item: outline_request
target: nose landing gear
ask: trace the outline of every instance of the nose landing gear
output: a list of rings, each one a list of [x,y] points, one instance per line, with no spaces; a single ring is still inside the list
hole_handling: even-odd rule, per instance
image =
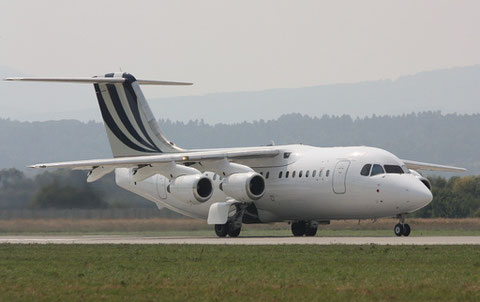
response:
[[[394,227],[394,232],[396,236],[409,236],[411,231],[409,224],[404,223],[405,221],[405,215],[399,215],[400,222]]]

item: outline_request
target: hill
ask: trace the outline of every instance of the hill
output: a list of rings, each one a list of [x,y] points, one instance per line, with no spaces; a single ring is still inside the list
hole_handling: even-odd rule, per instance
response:
[[[197,119],[203,119],[209,123],[234,123],[248,121],[276,119],[282,115],[294,112],[316,117],[320,117],[326,114],[331,115],[350,115],[355,118],[375,115],[399,115],[413,112],[434,111],[463,114],[480,113],[480,65],[430,71],[402,77],[395,80],[385,80],[366,82],[316,86],[312,87],[267,90],[263,91],[220,93],[196,96],[157,99],[150,102],[153,111],[159,117],[168,118],[172,120],[185,121]]]
[[[422,72],[392,80],[383,80],[355,83],[345,83],[308,87],[275,89],[260,91],[215,93],[203,95],[152,99],[149,94],[154,88],[156,93],[163,91],[161,87],[146,89],[146,98],[151,100],[150,104],[155,115],[160,118],[186,122],[197,119],[211,124],[220,123],[237,123],[248,121],[277,119],[282,115],[292,113],[307,114],[314,117],[348,114],[355,118],[369,116],[374,113],[378,115],[398,115],[426,111],[440,111],[445,114],[454,113],[465,114],[480,113],[480,64],[475,66],[461,67]],[[1,117],[24,121],[38,121],[66,119],[75,119],[83,121],[101,120],[93,88],[89,85],[41,83],[13,83],[0,81],[0,95]],[[21,76],[25,75],[5,67],[0,67],[0,77]],[[189,94],[188,86],[179,90]],[[194,85],[202,85],[200,78]]]

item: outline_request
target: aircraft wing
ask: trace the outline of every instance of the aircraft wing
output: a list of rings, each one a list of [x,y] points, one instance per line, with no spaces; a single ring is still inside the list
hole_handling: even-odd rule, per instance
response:
[[[242,159],[265,158],[274,157],[281,152],[276,149],[267,149],[257,148],[259,149],[241,150],[225,150],[199,151],[189,152],[171,153],[158,155],[126,157],[118,158],[71,161],[65,162],[43,163],[29,166],[29,168],[68,168],[78,170],[90,170],[97,167],[112,168],[126,168],[150,165],[174,162],[179,163],[193,163],[225,159],[230,160]]]
[[[408,160],[401,160],[404,162],[408,169],[419,170],[437,171],[454,172],[463,172],[467,170],[465,168],[450,166],[441,165],[428,163],[421,162]]]

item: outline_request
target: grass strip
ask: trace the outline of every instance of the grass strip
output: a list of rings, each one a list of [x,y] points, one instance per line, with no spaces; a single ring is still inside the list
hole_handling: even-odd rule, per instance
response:
[[[381,300],[480,301],[480,246],[324,246],[271,246],[129,245],[19,245],[5,244],[0,246],[0,301],[67,301],[71,300],[138,301],[154,300],[171,301],[262,301],[349,300],[362,301]]]

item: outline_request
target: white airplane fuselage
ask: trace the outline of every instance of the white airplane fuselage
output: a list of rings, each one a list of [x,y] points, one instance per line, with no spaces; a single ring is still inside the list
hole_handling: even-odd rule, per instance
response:
[[[399,217],[399,223],[393,228],[396,236],[409,236],[411,229],[404,219],[407,214],[423,207],[432,201],[429,181],[414,170],[462,172],[463,168],[400,159],[385,150],[369,147],[337,147],[327,148],[302,145],[295,145],[199,150],[187,150],[178,146],[164,136],[139,85],[188,85],[192,83],[149,80],[137,80],[132,74],[117,72],[89,78],[8,78],[9,81],[24,81],[86,83],[93,84],[112,152],[113,158],[34,164],[30,168],[67,168],[87,171],[87,182],[94,182],[115,170],[116,184],[123,188],[155,202],[159,208],[165,207],[187,216],[205,219],[213,226],[217,237],[238,237],[243,223],[257,223],[289,221],[294,236],[315,236],[318,225],[336,219],[373,219],[383,217]]]
[[[432,194],[416,173],[409,173],[404,164],[398,157],[384,150],[370,147],[339,147],[327,148],[302,145],[274,146],[282,150],[281,156],[265,159],[244,159],[239,163],[249,166],[265,177],[265,193],[259,200],[255,201],[259,222],[266,222],[308,220],[326,221],[337,219],[365,219],[395,216],[412,212],[425,206],[432,201]],[[214,193],[207,202],[196,204],[178,199],[168,192],[169,179],[159,174],[138,182],[132,181],[133,169],[123,168],[116,168],[115,173],[117,184],[123,188],[140,195],[156,203],[159,208],[164,207],[191,217],[207,219],[210,207],[213,203],[226,201],[229,197],[219,188],[223,178],[219,175],[210,171],[208,166],[193,165],[214,183]],[[361,175],[362,168],[369,164],[386,165],[402,167],[405,173],[380,173],[376,175]],[[248,150],[248,148],[236,148],[231,150]],[[262,147],[267,149],[272,147]]]

